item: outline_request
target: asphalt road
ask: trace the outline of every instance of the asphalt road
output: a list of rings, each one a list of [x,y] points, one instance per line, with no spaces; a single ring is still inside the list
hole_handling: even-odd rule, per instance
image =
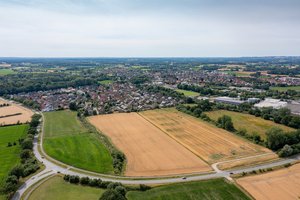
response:
[[[38,142],[38,136],[35,136],[34,141],[34,146],[33,151],[37,159],[45,165],[45,169],[39,173],[35,175],[25,182],[18,190],[15,194],[12,199],[15,200],[19,200],[26,190],[41,180],[47,177],[58,173],[74,175],[77,175],[81,177],[100,178],[105,181],[120,182],[124,184],[129,184],[133,185],[138,184],[160,184],[175,183],[191,181],[195,181],[211,179],[218,178],[226,178],[231,181],[230,174],[237,174],[245,172],[250,172],[254,170],[266,169],[269,168],[279,166],[290,163],[300,160],[300,155],[285,159],[283,159],[270,163],[253,166],[242,169],[230,170],[223,171],[217,168],[219,163],[211,165],[215,172],[208,174],[194,174],[190,176],[186,175],[175,177],[164,177],[136,178],[124,177],[109,175],[93,173],[91,172],[85,173],[84,170],[78,169],[72,166],[67,165],[51,158],[45,153],[42,146],[43,144],[43,136],[44,116],[43,121],[41,129],[41,140],[42,141]],[[81,170],[81,172],[70,171],[71,169]],[[38,148],[40,146],[41,153]]]

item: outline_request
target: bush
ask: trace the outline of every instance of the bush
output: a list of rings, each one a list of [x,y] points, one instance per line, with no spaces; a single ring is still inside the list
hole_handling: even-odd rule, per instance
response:
[[[217,122],[218,126],[219,126],[224,129],[229,131],[233,131],[235,130],[233,125],[231,117],[226,115],[222,115],[224,116],[218,118]]]
[[[285,145],[278,153],[279,156],[282,157],[287,157],[293,154],[293,148],[291,146],[287,145]]]
[[[13,175],[17,177],[18,179],[23,176],[24,172],[24,167],[23,166],[19,164],[20,165],[17,165],[11,170],[10,175],[11,177]]]
[[[20,158],[23,160],[25,160],[31,158],[31,151],[28,149],[24,149],[26,150],[22,150],[20,154]]]
[[[16,191],[18,187],[18,183],[19,183],[18,179],[15,175],[11,175],[9,176],[8,176],[3,187],[4,192],[8,193]]]
[[[83,177],[81,178],[80,179],[80,184],[84,185],[88,185],[90,180],[89,177]]]
[[[30,138],[26,138],[26,140],[25,138],[23,142],[22,140],[21,147],[23,149],[27,149],[31,150],[33,147],[33,140]]]
[[[139,187],[141,191],[145,191],[151,189],[151,187],[143,184],[140,184],[140,187]]]
[[[66,175],[68,174],[64,175],[63,179],[68,182],[69,182],[70,178],[70,175]]]
[[[118,186],[122,186],[122,184],[118,182],[112,182],[107,185],[107,189],[114,189]]]
[[[125,196],[127,192],[128,191],[124,188],[126,187],[121,186],[117,186],[115,189],[115,191],[116,191],[123,196]]]
[[[81,181],[80,180],[79,176],[75,176],[71,175],[69,179],[70,184],[71,183],[77,184]]]
[[[101,183],[102,183],[101,179],[90,179],[88,185],[92,187],[101,187]]]
[[[106,190],[102,195],[99,200],[126,200],[126,199],[123,195],[119,193],[115,190],[111,189],[107,190]]]

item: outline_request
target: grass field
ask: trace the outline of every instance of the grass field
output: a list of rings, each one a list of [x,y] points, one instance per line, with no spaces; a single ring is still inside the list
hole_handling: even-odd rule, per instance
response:
[[[18,125],[14,126],[0,127],[0,187],[8,173],[14,166],[20,162],[19,154],[20,154],[21,149],[18,143],[18,140],[26,136],[28,125]],[[17,145],[9,147],[7,147],[8,142],[12,142],[10,143],[16,142]]]
[[[137,191],[127,193],[127,198],[130,200],[180,200],[223,200],[246,200],[251,199],[247,195],[242,192],[239,188],[232,184],[226,182],[222,179],[213,179],[215,180],[210,180],[198,182],[183,183],[157,187],[152,189],[145,192],[135,192]]]
[[[291,90],[300,91],[300,86],[289,86],[287,87],[270,87],[271,90],[276,90],[284,92],[288,90]]]
[[[297,164],[290,167],[267,173],[263,174],[245,177],[243,178],[237,179],[237,183],[239,184],[257,200],[292,200],[300,198],[300,164]]]
[[[102,80],[104,81],[99,81],[100,84],[104,85],[108,85],[113,83],[113,81],[111,80]]]
[[[121,114],[99,115],[88,118],[91,123],[103,133],[110,137],[113,143],[126,155],[127,163],[125,175],[130,176],[146,176],[169,175],[184,173],[188,173],[210,171],[210,167],[195,155],[186,149],[142,117],[136,113],[119,113]]]
[[[233,134],[201,120],[173,109],[161,109],[157,110],[152,110],[139,113],[148,120],[178,142],[197,155],[209,163],[213,163],[221,161],[228,160],[262,154],[271,152],[271,151],[263,147],[254,144]]]
[[[185,90],[177,89],[175,90],[179,93],[183,93],[185,96],[192,97],[199,96],[200,94],[196,92]]]
[[[0,76],[2,76],[17,73],[11,69],[0,69]]]
[[[104,190],[97,188],[93,188],[91,187],[72,184],[65,182],[62,177],[58,176],[56,176],[51,178],[38,187],[37,189],[33,191],[29,198],[29,200],[67,200],[71,199],[74,200],[98,200],[104,191]]]
[[[112,164],[112,158],[109,152],[103,144],[102,144],[94,133],[89,133],[87,129],[83,126],[79,120],[77,119],[76,112],[66,111],[58,111],[54,112],[50,112],[44,113],[45,119],[45,123],[44,148],[47,154],[52,157],[60,161],[73,166],[84,169],[96,172],[103,173],[112,173],[113,169]]]
[[[212,119],[216,121],[218,120],[218,118],[224,115],[227,115],[231,117],[234,125],[235,129],[239,130],[240,129],[246,129],[248,134],[258,133],[263,139],[266,137],[265,133],[270,129],[274,127],[277,127],[282,129],[285,131],[293,131],[294,129],[288,127],[283,125],[277,124],[269,120],[265,120],[259,117],[256,117],[252,115],[242,113],[223,110],[216,110],[218,111],[207,112],[206,114]]]

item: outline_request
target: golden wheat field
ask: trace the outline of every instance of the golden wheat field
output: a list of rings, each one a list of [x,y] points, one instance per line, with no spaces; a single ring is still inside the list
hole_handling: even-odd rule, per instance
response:
[[[186,173],[204,172],[211,171],[211,168],[203,161],[191,152],[171,138],[166,134],[136,113],[122,113],[118,114],[100,115],[87,118],[90,122],[100,131],[111,139],[113,144],[117,146],[126,155],[127,161],[125,175],[130,176],[147,176],[172,175]]]
[[[181,144],[194,153],[209,163],[213,163],[221,161],[256,155],[272,152],[271,151],[261,146],[256,145],[222,129],[215,127],[215,126],[183,113],[178,111],[175,109],[161,109],[157,110],[153,110],[141,112],[140,115]]]

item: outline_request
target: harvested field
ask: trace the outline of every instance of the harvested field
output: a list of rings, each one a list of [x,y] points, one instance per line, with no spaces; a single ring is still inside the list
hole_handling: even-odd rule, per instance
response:
[[[102,132],[111,138],[112,142],[126,155],[127,161],[127,165],[125,175],[130,176],[147,176],[170,175],[178,174],[210,171],[210,167],[203,161],[167,135],[136,113],[122,113],[120,114],[116,114],[93,116],[88,119],[92,124]]]
[[[10,105],[11,106],[0,107],[0,125],[7,125],[19,123],[23,123],[30,122],[31,118],[31,117],[33,114],[34,113],[30,110],[20,105],[9,102],[5,102],[4,100],[1,100],[1,104],[5,103],[9,103]]]
[[[257,200],[289,200],[300,199],[300,164],[296,164],[296,165],[276,171],[271,172],[264,174],[246,177],[237,179],[237,183],[239,184]]]
[[[244,166],[255,165],[268,162],[271,162],[279,159],[278,155],[274,153],[267,153],[269,154],[264,154],[260,156],[256,157],[249,157],[244,159],[232,161],[227,161],[223,163],[220,163],[218,166],[219,169],[224,170],[229,169],[236,168]]]
[[[222,129],[216,127],[201,120],[173,109],[163,109],[159,110],[154,110],[142,112],[139,114],[142,116],[178,142],[194,153],[202,158],[209,163],[213,163],[221,161],[256,155],[271,152],[271,151],[263,147],[256,145]]]

